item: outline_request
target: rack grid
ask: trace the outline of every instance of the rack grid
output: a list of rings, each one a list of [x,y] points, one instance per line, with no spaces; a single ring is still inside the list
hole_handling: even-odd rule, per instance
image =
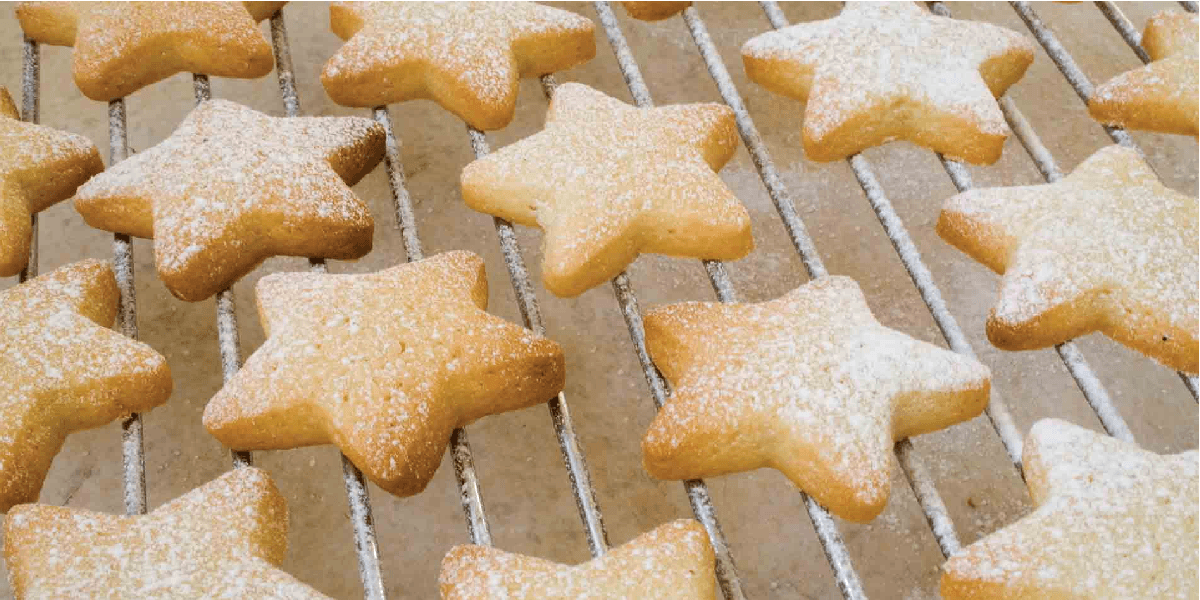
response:
[[[811,280],[828,274],[764,143],[712,41],[695,5],[681,15],[722,97],[734,112],[738,128],[755,167]],[[975,352],[948,309],[931,274],[865,157],[857,154],[846,160],[951,350],[973,357]],[[608,546],[607,533],[564,393],[547,402],[592,556],[603,556]],[[343,471],[364,595],[368,600],[386,597],[366,483],[360,471],[342,454]],[[907,439],[895,444],[896,456],[944,556],[950,556],[961,546],[932,476]],[[407,261],[424,257],[388,107],[374,107],[371,115],[386,131],[385,165]],[[1117,438],[1133,441],[1133,436],[1091,366],[1071,341],[1055,348],[1107,432]],[[450,447],[469,534],[474,544],[492,543],[466,432],[460,428],[453,433]],[[705,526],[717,555],[717,579],[727,600],[745,598],[737,571],[703,480],[683,482],[696,518]],[[800,491],[842,595],[849,600],[867,597],[837,527],[829,513]],[[546,331],[513,225],[496,217],[494,225],[524,325],[540,335]],[[656,408],[666,402],[669,387],[648,356],[637,299],[626,272],[611,281]],[[141,415],[132,414],[122,422],[124,502],[128,515],[147,511]],[[1085,104],[1095,88],[1062,45],[1027,3],[1013,0],[1011,5]],[[599,0],[593,5],[637,106],[652,106],[650,93],[609,4]],[[127,336],[138,338],[131,238],[115,233],[113,240],[113,264],[120,292],[119,329]],[[1007,122],[1045,180],[1052,183],[1063,177],[1061,169],[1010,97],[997,99]],[[281,98],[289,118],[301,114],[282,10],[271,17],[270,28]],[[231,288],[216,296],[218,335],[224,381],[232,377],[242,365]],[[38,122],[40,61],[39,44],[25,37],[23,51],[21,119]],[[1022,437],[998,392],[994,389],[986,414],[1016,469],[1021,472]],[[125,102],[122,98],[109,103],[110,166],[129,156]],[[1135,27],[1112,2],[1097,1],[1096,5],[1142,62],[1150,61]],[[702,261],[717,296],[722,303],[736,301],[736,292],[721,261]],[[974,187],[964,164],[937,155],[959,192]],[[37,218],[35,214],[29,264],[19,277],[21,282],[37,275]],[[468,136],[477,159],[491,152],[485,134],[468,126]],[[775,1],[759,2],[771,25],[778,29],[788,24]],[[212,98],[208,77],[196,74],[193,78],[196,103]],[[1120,128],[1103,126],[1114,142],[1141,151],[1126,131]],[[551,99],[557,83],[551,75],[540,78],[546,98]],[[250,453],[232,452],[234,467],[251,465]],[[1178,373],[1193,397],[1197,397],[1196,377]],[[951,17],[943,2],[928,2],[932,13]],[[309,259],[311,272],[327,272],[323,259]],[[1179,2],[1188,12],[1196,12],[1196,2]]]

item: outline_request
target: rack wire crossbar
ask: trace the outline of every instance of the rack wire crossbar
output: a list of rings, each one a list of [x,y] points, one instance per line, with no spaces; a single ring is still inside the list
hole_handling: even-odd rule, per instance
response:
[[[147,509],[146,499],[142,416],[136,412],[122,420],[122,461],[124,504],[127,514],[144,514]],[[118,328],[126,336],[137,340],[138,334],[132,240],[130,236],[122,234],[113,234],[113,268],[119,291],[119,303],[117,321]],[[126,106],[123,98],[109,102],[108,109],[110,141],[110,167],[127,158],[129,152],[127,134]]]

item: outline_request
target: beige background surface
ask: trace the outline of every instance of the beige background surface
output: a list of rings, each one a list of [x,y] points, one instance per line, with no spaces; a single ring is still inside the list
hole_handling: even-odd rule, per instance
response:
[[[691,516],[681,484],[651,480],[640,467],[639,442],[654,410],[610,287],[597,288],[572,301],[555,298],[535,283],[549,332],[567,351],[569,399],[612,542],[617,545],[671,518]],[[769,94],[744,78],[739,45],[770,26],[755,3],[707,4],[699,8],[831,272],[856,278],[881,322],[922,339],[944,343],[845,162],[818,164],[806,161],[800,149],[801,103]],[[866,152],[961,325],[994,375],[994,388],[1007,401],[1022,432],[1041,417],[1056,416],[1097,429],[1098,423],[1053,350],[1007,354],[988,345],[982,328],[997,287],[997,277],[941,241],[932,230],[941,202],[955,191],[933,154],[904,142]],[[167,356],[176,379],[174,396],[144,419],[149,505],[156,506],[230,469],[229,454],[200,426],[201,411],[221,383],[213,300],[190,304],[173,299],[156,278],[150,242],[134,243],[141,338]],[[588,559],[587,547],[547,411],[541,407],[485,419],[469,428],[492,532],[498,547],[570,563]],[[760,471],[710,480],[711,491],[750,597],[832,598],[837,589],[797,493],[776,471]],[[462,123],[429,101],[391,107],[426,253],[462,248],[487,259],[493,313],[520,322],[490,219],[464,207],[457,191],[457,173],[473,158]],[[337,452],[323,447],[255,455],[257,463],[274,476],[292,506],[288,570],[329,595],[350,599],[361,595]],[[1028,496],[987,421],[983,418],[914,441],[929,464],[964,544],[1026,514]],[[371,489],[388,594],[394,598],[435,598],[439,561],[448,547],[468,541],[452,471],[447,460],[426,493],[402,500]],[[870,525],[841,524],[855,564],[872,598],[934,598],[941,555],[909,488],[896,467],[891,505]],[[1080,342],[1140,442],[1154,451],[1177,452],[1197,446],[1197,406],[1174,373],[1098,335]],[[805,281],[804,271],[743,148],[720,174],[751,210],[757,250],[728,268],[746,300],[772,299]],[[1110,142],[1040,47],[1034,65],[1011,93],[1065,171]],[[658,104],[721,100],[680,18],[654,24],[633,21],[615,9]],[[116,424],[72,436],[52,468],[41,501],[112,512],[121,511],[120,429]],[[1038,5],[1037,9],[1096,83],[1141,64],[1092,4]],[[341,43],[329,30],[325,2],[284,8],[305,114],[368,114],[332,105],[318,83],[319,70]],[[41,122],[91,137],[107,158],[106,107],[83,97],[71,82],[69,49],[43,48]],[[180,75],[138,92],[127,100],[131,147],[144,150],[166,137],[193,106],[190,76]],[[44,272],[82,257],[110,257],[110,234],[87,228],[67,202],[42,213],[40,269]],[[647,256],[631,268],[641,305],[714,297],[699,261]],[[390,266],[404,257],[382,166],[355,188],[377,217],[374,252],[357,263],[331,263],[332,272],[366,272]],[[1197,193],[1197,152],[1194,138],[1153,134],[1134,134],[1168,185],[1189,194]],[[272,259],[235,286],[243,351],[247,355],[263,341],[252,298],[252,285],[266,272],[304,269],[303,259]],[[1034,184],[1043,182],[1019,143],[1012,138],[996,166],[970,169],[978,185]],[[559,76],[560,81],[582,81],[623,100],[630,98],[598,24],[598,58]],[[280,116],[283,112],[274,74],[256,81],[213,80],[213,93]],[[498,148],[539,130],[546,105],[536,81],[523,83],[517,118],[508,128],[489,137]],[[9,5],[0,8],[0,82],[20,97],[21,33]],[[1007,4],[953,4],[954,14],[1027,31]],[[786,5],[792,22],[833,17],[837,4]],[[536,277],[540,232],[520,230],[525,257]],[[1121,4],[1139,29],[1154,11],[1178,4]],[[590,4],[564,6],[594,19]]]

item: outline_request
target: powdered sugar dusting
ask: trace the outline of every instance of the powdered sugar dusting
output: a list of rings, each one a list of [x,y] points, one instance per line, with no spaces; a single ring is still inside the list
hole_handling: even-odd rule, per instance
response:
[[[483,311],[486,295],[481,259],[467,252],[453,252],[368,275],[335,275],[304,273],[272,274],[259,283],[259,305],[269,340],[250,357],[241,371],[212,399],[205,412],[204,424],[220,441],[235,449],[277,449],[324,443],[336,443],[369,478],[395,494],[408,495],[422,490],[441,460],[452,429],[486,415],[542,403],[562,389],[563,381],[562,353],[557,344]],[[287,424],[265,426],[249,433],[247,423],[273,423],[276,418]]]
[[[242,2],[23,2],[16,11],[26,34],[35,40],[47,44],[73,46],[73,70],[76,82],[85,95],[95,100],[115,100],[177,72],[194,72],[227,77],[260,77],[270,72],[273,62],[272,51]],[[284,3],[255,3],[266,6]]]
[[[212,292],[222,289],[262,259],[276,253],[316,257],[333,251],[355,258],[365,230],[368,241],[372,220],[368,209],[345,184],[354,183],[382,157],[383,129],[370,119],[351,117],[315,117],[273,118],[229,101],[211,100],[200,103],[167,140],[116,165],[79,188],[75,205],[92,226],[141,237],[154,236],[158,269],[167,281],[171,275],[203,279]]]
[[[0,387],[6,391],[0,398],[0,510],[17,503],[35,501],[51,460],[69,433],[105,424],[127,413],[148,410],[165,402],[172,386],[164,358],[147,346],[108,329],[116,312],[116,288],[109,265],[101,261],[89,260],[70,265],[0,293]]]
[[[26,505],[13,510],[5,524],[6,552],[13,586],[27,597],[65,598],[70,597],[175,598],[185,597],[230,598],[320,599],[326,597],[276,568],[286,549],[287,512],[284,500],[265,473],[253,468],[231,470],[222,477],[167,504],[146,516],[124,517],[43,505]]]
[[[335,2],[331,10],[348,12],[355,25],[336,32],[349,41],[325,65],[322,78],[336,102],[358,106],[381,105],[418,98],[434,98],[452,111],[461,112],[463,108],[448,87],[469,93],[484,112],[502,107],[511,115],[519,77],[549,73],[588,60],[594,53],[594,43],[583,44],[579,39],[591,40],[592,22],[573,13],[531,3],[515,2],[492,3],[484,2]],[[546,51],[546,44],[556,43],[555,51]],[[555,43],[555,36],[568,36]]]
[[[1031,431],[1026,448],[1026,473],[1036,510],[1024,519],[987,537],[952,558],[945,567],[944,594],[948,586],[965,591],[982,584],[1033,597],[1048,594],[1105,600],[1136,598],[1188,599],[1197,597],[1197,529],[1198,456],[1195,451],[1163,457],[1066,422],[1050,419],[1037,422]]]
[[[661,600],[673,599],[716,600],[713,572],[714,556],[703,528],[696,521],[678,520],[661,526],[598,558],[577,566],[567,566],[536,558],[513,554],[481,546],[461,546],[453,548],[443,561],[440,579],[443,595],[447,600],[554,599],[630,599]]]
[[[1143,36],[1146,52],[1153,61],[1143,67],[1123,73],[1096,88],[1095,93],[1089,101],[1089,107],[1093,115],[1102,122],[1136,128],[1195,135],[1197,126],[1197,107],[1200,83],[1200,18],[1195,14],[1164,11],[1154,15],[1148,22]]]
[[[997,256],[1004,276],[993,319],[1006,324],[1024,324],[1057,307],[1089,297],[1094,299],[1081,305],[1108,316],[1114,323],[1095,323],[1103,331],[1118,327],[1193,332],[1200,328],[1200,288],[1197,199],[1166,188],[1133,150],[1113,145],[1094,154],[1067,177],[1050,185],[974,190],[948,199],[944,210],[965,220],[980,231],[996,228],[1002,239],[992,239],[988,234],[971,244],[980,244],[978,252]]]
[[[648,339],[654,360],[676,387],[671,399],[655,419],[643,443],[647,468],[654,474],[680,478],[697,478],[766,466],[780,469],[799,487],[827,505],[835,514],[864,521],[882,509],[888,494],[892,440],[939,429],[979,414],[986,402],[989,372],[982,364],[883,327],[874,318],[855,282],[845,277],[828,277],[809,283],[779,299],[759,304],[727,305],[693,302],[656,309],[647,314]]]
[[[889,110],[889,128],[902,123],[920,106],[960,117],[987,134],[1007,135],[1008,129],[993,96],[1004,93],[998,82],[983,79],[991,74],[981,67],[994,60],[1032,61],[1033,45],[1018,33],[993,25],[934,16],[910,2],[869,3],[852,1],[835,19],[799,24],[757,36],[746,43],[741,52],[748,58],[769,61],[782,61],[797,69],[793,79],[784,82],[758,81],[765,86],[808,102],[805,113],[805,131],[807,138],[820,139],[845,124],[850,119],[865,112]]]
[[[642,251],[718,259],[737,259],[750,250],[749,219],[743,206],[715,173],[733,154],[737,143],[733,114],[727,107],[710,103],[637,109],[581,84],[562,84],[555,92],[544,130],[468,165],[462,175],[464,200],[474,209],[546,231],[546,254],[543,269],[547,286],[557,294],[575,295],[615,277]]]

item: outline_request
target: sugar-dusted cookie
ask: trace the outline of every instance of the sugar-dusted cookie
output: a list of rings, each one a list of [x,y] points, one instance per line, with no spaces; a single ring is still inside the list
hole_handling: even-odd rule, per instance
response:
[[[570,12],[532,3],[514,2],[332,2],[330,9],[332,31],[347,42],[326,64],[320,78],[331,99],[345,106],[371,107],[415,99],[431,99],[479,130],[503,129],[513,119],[519,78],[540,76],[581,64],[595,57],[594,25],[590,20]]]
[[[648,21],[657,21],[666,19],[679,13],[691,6],[692,1],[622,1],[621,4],[632,18]]]
[[[1153,62],[1122,74],[1097,87],[1088,105],[1091,116],[1105,124],[1177,134],[1197,136],[1200,131],[1198,124],[1200,77],[1200,18],[1195,14],[1165,11],[1156,14],[1148,21],[1142,39],[1143,45]]]
[[[692,520],[676,520],[654,529],[596,559],[576,566],[564,565],[538,558],[510,553],[483,546],[472,545],[456,546],[444,557],[440,578],[441,595],[444,600],[572,600],[586,598],[657,600],[715,600],[714,555],[703,526]]]
[[[240,450],[282,449],[334,443],[376,484],[395,495],[406,496],[422,492],[438,467],[453,429],[487,415],[532,406],[549,400],[564,387],[564,357],[558,344],[486,312],[487,284],[482,259],[468,252],[456,251],[371,274],[347,275],[276,273],[261,279],[257,287],[260,316],[269,338],[211,401],[204,412],[204,426],[226,446]]]
[[[940,595],[947,600],[1030,600],[1053,599],[1130,600],[1191,600],[1200,594],[1196,576],[1198,527],[1198,458],[1196,450],[1166,457],[1063,421],[1048,419],[1035,423],[1024,445],[1024,474],[1036,510],[1029,515],[965,548],[944,564]]]
[[[373,168],[383,155],[384,129],[370,119],[354,117],[271,117],[226,100],[201,102],[168,139],[121,162],[79,188],[74,204],[90,226],[154,240],[158,273],[172,294],[187,301],[200,301],[224,289],[268,257],[276,255],[353,259],[364,256],[372,247],[373,221],[366,205],[348,188]]]
[[[95,145],[84,137],[30,123],[20,121],[14,104],[6,88],[0,87],[0,197],[0,278],[16,275],[26,266],[32,234],[30,216],[70,197],[81,184],[104,168]]]
[[[995,100],[1021,78],[1034,56],[1033,44],[1016,32],[994,25],[935,16],[910,2],[871,3],[849,2],[837,18],[800,24],[757,36],[743,45],[742,54],[748,78],[772,91],[806,102],[802,138],[807,158],[817,161],[837,160],[892,140],[903,139],[970,163],[991,164],[999,158],[1009,130]]]
[[[836,515],[854,522],[868,522],[883,510],[890,494],[890,458],[894,441],[944,428],[979,415],[987,404],[990,387],[990,370],[975,360],[912,338],[876,322],[856,282],[846,277],[826,277],[808,283],[775,300],[752,305],[691,302],[656,308],[645,314],[646,344],[655,363],[675,389],[652,423],[642,442],[644,467],[659,479],[696,479],[766,467],[775,468]]]
[[[255,22],[272,15],[284,2],[22,2],[15,10],[25,34],[36,41],[50,45],[73,46],[73,71],[76,84],[85,96],[100,102],[120,98],[179,72],[195,72],[224,77],[255,78],[269,74],[274,64],[272,51]]]
[[[172,381],[165,359],[149,347],[109,329],[117,314],[119,293],[112,270],[106,262],[85,259],[0,292],[0,402],[0,512],[20,503],[36,501],[53,459],[70,432],[102,426],[128,413],[145,411],[164,403],[171,393]]]
[[[699,258],[729,260],[745,257],[753,247],[748,213],[715,172],[731,158],[738,144],[733,112],[722,104],[693,104],[641,109],[630,106],[582,84],[559,85],[548,110],[545,130],[468,164],[461,176],[463,198],[472,209],[545,230],[542,280],[549,291],[564,297],[573,297],[620,274],[642,251]]]
[[[142,516],[117,516],[63,507],[33,504],[15,507],[4,522],[4,553],[15,598],[250,598],[292,600],[327,598],[278,568],[286,553],[288,517],[285,500],[265,472],[249,467],[234,470]]]
[[[1094,154],[1061,181],[1046,185],[972,190],[947,199],[936,228],[942,238],[1003,276],[998,300],[987,322],[987,338],[1006,351],[1045,348],[1097,330],[1175,369],[1196,373],[1198,367],[1200,316],[1198,228],[1198,199],[1164,187],[1135,151],[1113,145]]]

